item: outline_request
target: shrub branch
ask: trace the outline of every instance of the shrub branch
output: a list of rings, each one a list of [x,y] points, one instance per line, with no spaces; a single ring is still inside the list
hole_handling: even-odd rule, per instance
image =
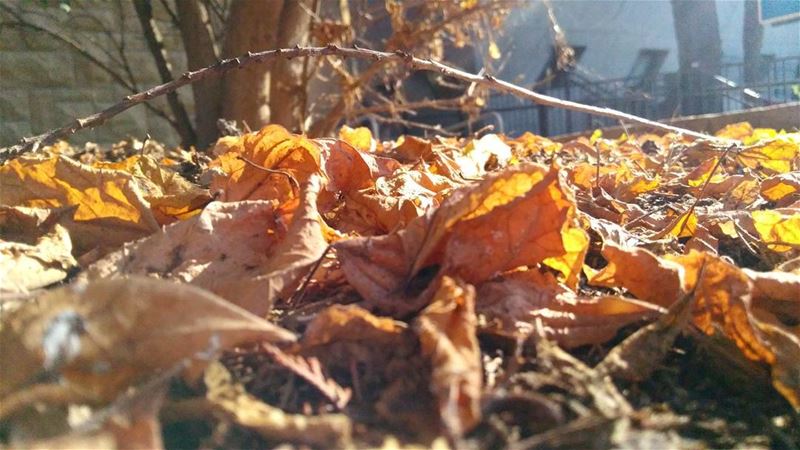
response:
[[[81,130],[95,127],[134,106],[173,92],[179,88],[208,78],[218,76],[232,69],[238,69],[280,58],[287,58],[333,56],[337,57],[399,62],[411,69],[434,72],[469,83],[485,86],[494,90],[530,100],[540,105],[570,110],[641,125],[666,132],[673,132],[700,139],[717,140],[712,136],[650,120],[609,108],[593,106],[541,94],[489,75],[482,76],[460,70],[431,59],[419,59],[403,51],[385,52],[357,47],[347,48],[335,45],[329,45],[322,47],[300,47],[253,52],[234,58],[219,60],[216,64],[194,71],[185,72],[181,77],[139,93],[127,96],[121,101],[95,114],[77,119],[66,125],[35,136],[24,138],[16,145],[0,149],[0,163],[26,152],[34,152],[58,139],[70,136]]]

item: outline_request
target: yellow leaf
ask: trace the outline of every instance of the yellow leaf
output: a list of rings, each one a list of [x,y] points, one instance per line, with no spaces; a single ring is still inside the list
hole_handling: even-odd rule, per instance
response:
[[[792,214],[787,214],[772,210],[765,210],[763,211],[753,211],[751,214],[754,226],[763,242],[772,250],[778,252],[785,252],[794,249],[800,248],[800,212],[796,212]]]
[[[796,172],[789,173],[773,176],[766,179],[761,182],[760,193],[766,199],[772,202],[788,203],[800,198],[800,173]]]
[[[765,169],[771,173],[783,174],[795,170],[800,170],[800,141],[791,138],[786,136],[780,136],[772,140],[767,141],[755,147],[741,151],[738,155],[738,160],[744,165],[749,168],[758,170]]]
[[[753,129],[749,122],[740,122],[732,124],[726,126],[715,134],[716,137],[738,140],[742,141],[752,135]]]
[[[603,134],[603,133],[601,129],[595,129],[591,136],[589,140],[592,145],[596,143],[602,138]]]
[[[721,173],[718,166],[718,158],[714,157],[707,160],[702,163],[685,177],[686,183],[691,187],[702,187],[708,183],[719,182],[725,179],[724,173]],[[712,176],[714,177],[710,180]]]
[[[497,60],[500,59],[502,55],[499,48],[493,40],[489,45],[488,49],[488,53],[491,59]]]
[[[56,208],[73,205],[77,206],[72,222],[66,225],[70,233],[78,255],[96,246],[115,247],[125,242],[140,238],[160,229],[160,225],[133,176],[123,171],[93,168],[64,157],[55,157],[45,160],[21,158],[15,159],[0,168],[0,204],[44,208]]]
[[[339,138],[351,145],[358,150],[364,152],[374,152],[376,149],[376,142],[373,138],[370,130],[365,127],[360,127],[353,129],[346,125],[344,125],[339,131]]]
[[[296,183],[305,183],[312,174],[320,172],[321,159],[319,145],[303,136],[293,135],[279,125],[269,125],[259,131],[239,137],[240,142],[226,144],[228,150],[211,163],[209,167],[219,167],[224,174],[213,178],[211,185],[211,191],[221,190],[223,193],[220,200],[227,201],[252,200],[276,200],[281,203],[298,196]],[[240,158],[245,158],[250,164]]]

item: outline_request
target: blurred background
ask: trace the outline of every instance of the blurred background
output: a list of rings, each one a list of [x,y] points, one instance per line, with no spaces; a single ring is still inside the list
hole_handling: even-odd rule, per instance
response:
[[[559,98],[613,108],[652,119],[713,114],[725,116],[745,110],[779,128],[800,127],[800,0],[185,0],[33,1],[13,0],[0,3],[0,146],[106,108],[124,97],[228,57],[278,47],[334,44],[392,51],[403,50],[420,57],[431,57],[471,72],[483,72]],[[257,128],[271,122],[316,136],[330,135],[343,123],[368,126],[384,139],[401,133],[459,135],[488,127],[514,136],[525,131],[554,136],[620,124],[579,113],[545,108],[429,73],[412,73],[402,66],[384,62],[342,60],[329,57],[275,62],[228,73],[127,111],[101,127],[74,135],[70,142],[112,143],[130,137],[141,139],[148,135],[167,144],[206,147],[222,134]],[[694,127],[718,127],[716,123],[705,121]]]

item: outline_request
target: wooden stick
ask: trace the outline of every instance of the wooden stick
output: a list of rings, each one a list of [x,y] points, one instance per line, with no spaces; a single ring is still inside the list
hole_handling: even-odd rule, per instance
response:
[[[225,73],[230,70],[244,68],[251,65],[266,62],[280,57],[285,58],[334,56],[346,58],[381,60],[394,60],[404,64],[411,69],[434,72],[470,83],[486,86],[494,90],[530,100],[538,104],[601,116],[646,126],[666,132],[673,132],[700,139],[717,140],[715,137],[673,126],[663,124],[609,108],[587,105],[538,93],[488,75],[482,76],[460,70],[431,59],[419,59],[403,51],[389,52],[377,51],[358,47],[346,48],[335,45],[330,45],[323,47],[298,47],[287,49],[277,49],[258,52],[250,52],[240,57],[221,60],[211,66],[184,73],[181,77],[139,93],[127,96],[121,101],[97,113],[74,121],[61,127],[36,136],[24,138],[16,145],[0,149],[0,163],[25,152],[35,152],[42,146],[53,142],[58,139],[70,136],[80,130],[95,127],[102,124],[111,118],[134,106],[152,99],[172,92],[183,86]]]

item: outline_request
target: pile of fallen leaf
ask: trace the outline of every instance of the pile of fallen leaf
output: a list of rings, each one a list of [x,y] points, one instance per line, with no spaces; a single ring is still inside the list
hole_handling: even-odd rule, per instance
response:
[[[165,148],[155,142],[127,141],[108,149],[57,144],[39,154],[18,157],[0,167],[0,444],[13,448],[248,448],[287,444],[317,448],[473,447],[477,448],[630,447],[799,447],[800,439],[800,134],[753,128],[744,122],[720,130],[717,141],[698,141],[675,135],[593,136],[561,143],[527,133],[516,139],[491,134],[467,139],[402,137],[393,142],[377,142],[366,129],[342,128],[338,139],[309,139],[273,125],[247,135],[221,138],[210,153]]]

